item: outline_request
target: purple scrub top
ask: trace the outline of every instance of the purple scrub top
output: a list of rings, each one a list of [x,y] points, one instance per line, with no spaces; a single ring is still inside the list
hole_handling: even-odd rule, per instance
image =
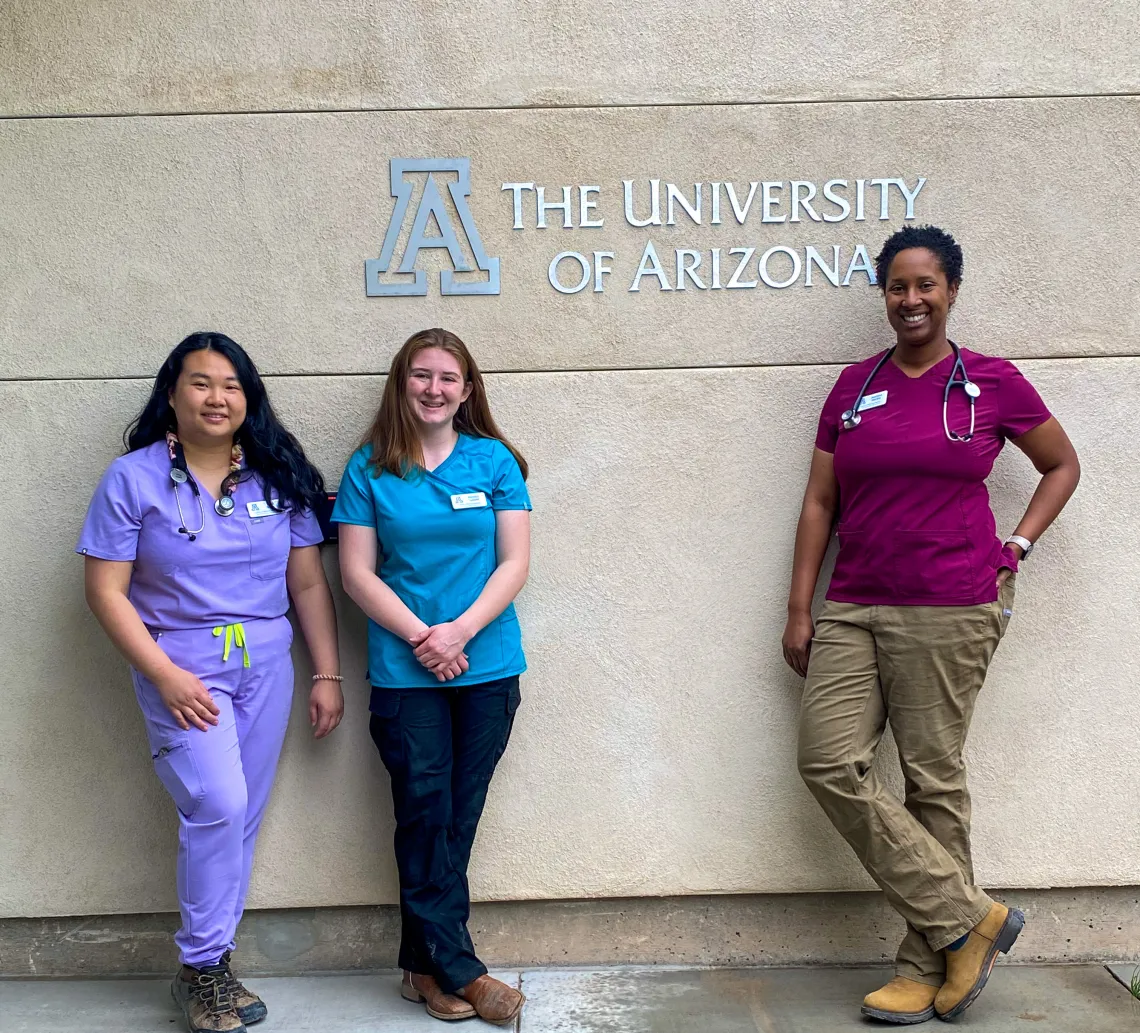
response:
[[[828,397],[819,420],[816,447],[833,455],[839,490],[839,553],[827,596],[829,600],[867,605],[977,605],[997,599],[996,573],[1001,563],[1001,548],[985,482],[1006,439],[1019,437],[1051,418],[1038,393],[1010,361],[960,349],[968,377],[982,389],[976,403],[974,438],[968,442],[948,441],[943,426],[943,393],[954,363],[952,354],[915,379],[887,360],[868,388],[866,398],[886,391],[886,403],[862,410],[862,422],[850,432],[842,428],[841,414],[853,406],[863,384],[882,353],[844,370]],[[962,388],[952,388],[947,412],[950,430],[962,434],[970,429],[969,401]]]
[[[100,482],[91,501],[76,549],[79,554],[106,560],[134,562],[129,597],[144,624],[154,630],[170,631],[214,626],[283,616],[289,607],[285,574],[291,548],[318,544],[324,539],[317,520],[309,510],[254,517],[248,504],[266,501],[266,490],[257,478],[244,474],[234,492],[235,511],[228,518],[216,514],[210,494],[202,490],[202,516],[189,483],[177,488],[187,528],[193,531],[205,524],[193,542],[178,530],[181,525],[166,442],[158,442],[114,460]]]

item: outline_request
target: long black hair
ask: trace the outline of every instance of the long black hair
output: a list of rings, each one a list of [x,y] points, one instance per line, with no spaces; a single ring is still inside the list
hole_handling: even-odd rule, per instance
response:
[[[307,459],[299,442],[280,422],[271,405],[262,380],[254,364],[242,347],[225,334],[212,332],[195,332],[183,339],[171,352],[158,372],[148,402],[124,434],[124,445],[128,453],[164,440],[168,431],[176,431],[176,419],[169,398],[181,373],[186,356],[199,350],[212,350],[226,358],[233,366],[245,396],[247,411],[245,420],[234,436],[243,449],[246,467],[262,482],[269,498],[278,498],[282,504],[298,510],[308,508],[318,513],[325,500],[325,487],[322,475]]]

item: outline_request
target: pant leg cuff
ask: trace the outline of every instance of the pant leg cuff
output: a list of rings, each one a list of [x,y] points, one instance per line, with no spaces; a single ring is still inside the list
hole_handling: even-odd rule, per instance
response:
[[[219,964],[226,950],[225,948],[216,948],[205,952],[200,951],[190,955],[184,955],[179,958],[182,965],[198,970]]]
[[[436,978],[442,990],[446,993],[452,993],[466,986],[488,972],[486,966],[481,963],[476,963],[475,965],[438,972]]]
[[[986,917],[995,902],[986,896],[985,901],[978,912],[970,917],[953,932],[928,942],[932,950],[939,951],[944,949],[971,931]]]
[[[401,952],[398,958],[398,966],[403,970],[415,974],[426,975],[430,974],[430,968],[420,964],[418,959],[412,953],[406,954]]]
[[[929,986],[941,987],[945,981],[943,977],[924,974],[908,967],[898,966],[895,971],[896,976],[900,977]]]

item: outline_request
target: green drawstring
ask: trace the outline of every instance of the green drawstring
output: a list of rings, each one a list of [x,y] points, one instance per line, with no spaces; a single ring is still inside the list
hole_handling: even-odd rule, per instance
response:
[[[243,668],[250,668],[250,657],[243,625],[239,623],[213,627],[213,637],[220,637],[225,631],[225,639],[222,659],[224,663],[228,660],[232,646],[236,646],[243,651]]]

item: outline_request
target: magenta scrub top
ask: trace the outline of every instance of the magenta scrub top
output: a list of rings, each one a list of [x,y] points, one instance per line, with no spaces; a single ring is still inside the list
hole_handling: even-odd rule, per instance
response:
[[[205,524],[193,542],[178,530],[181,525],[166,443],[162,441],[115,459],[106,471],[92,498],[76,549],[81,554],[110,561],[133,561],[129,598],[145,625],[154,630],[182,630],[284,616],[289,606],[285,575],[289,554],[292,547],[316,545],[324,539],[317,520],[309,510],[257,516],[265,508],[249,504],[267,501],[265,489],[258,479],[244,472],[234,492],[235,511],[228,518],[216,514],[210,494],[202,490],[202,516],[189,483],[177,488],[187,527],[193,531]]]
[[[943,392],[955,361],[951,354],[917,378],[908,377],[893,361],[886,361],[865,393],[867,398],[886,392],[886,403],[862,410],[862,422],[850,432],[842,428],[841,414],[853,406],[861,388],[882,353],[843,370],[826,401],[819,422],[815,447],[832,454],[839,488],[839,553],[827,595],[828,600],[867,605],[977,605],[997,599],[996,573],[1003,559],[985,482],[1006,439],[1021,436],[1051,418],[1038,393],[1010,361],[960,349],[968,377],[982,390],[976,401],[975,435],[970,442],[950,442],[943,428]],[[952,388],[947,412],[950,430],[962,434],[969,430],[969,402],[962,388]]]

